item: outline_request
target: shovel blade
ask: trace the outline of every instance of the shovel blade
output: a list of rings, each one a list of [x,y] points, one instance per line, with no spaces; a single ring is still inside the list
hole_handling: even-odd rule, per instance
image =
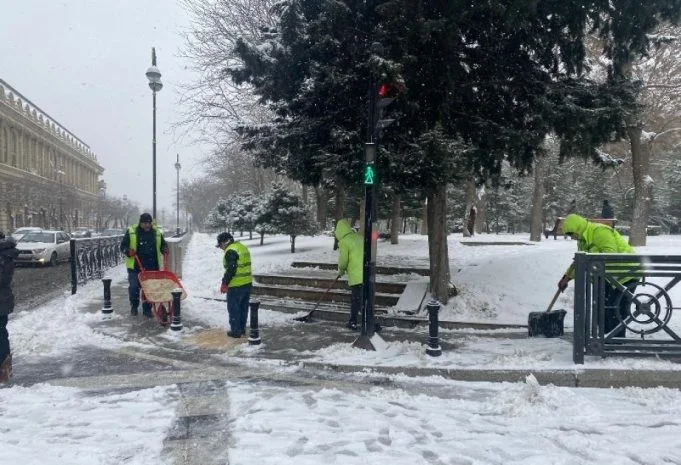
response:
[[[546,312],[531,312],[528,317],[528,336],[533,337],[544,336],[548,338],[552,338],[562,336],[564,333],[564,319],[567,312],[563,309]]]

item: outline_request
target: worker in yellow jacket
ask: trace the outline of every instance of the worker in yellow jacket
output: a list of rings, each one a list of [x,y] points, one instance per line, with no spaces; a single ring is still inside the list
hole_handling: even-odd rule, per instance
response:
[[[362,307],[363,291],[363,238],[357,233],[353,231],[347,219],[342,219],[337,222],[335,232],[335,236],[338,242],[338,272],[341,276],[347,273],[348,277],[347,279],[351,292],[351,307],[350,318],[347,324],[348,329],[357,330],[358,326],[357,322],[359,313]]]
[[[635,254],[634,248],[615,230],[609,226],[602,224],[590,222],[585,218],[576,214],[570,214],[565,219],[562,225],[564,234],[570,236],[577,241],[578,251],[590,253],[628,254]],[[619,325],[620,321],[624,321],[629,314],[630,300],[622,294],[622,290],[606,283],[605,292],[605,316],[604,331],[606,335]],[[567,288],[568,282],[574,278],[575,272],[574,266],[572,264],[558,283],[559,290],[563,291]],[[619,283],[627,286],[632,293],[635,288],[636,277],[627,276],[618,279]],[[625,337],[625,328],[621,328],[613,337]],[[616,311],[617,299],[621,300]]]

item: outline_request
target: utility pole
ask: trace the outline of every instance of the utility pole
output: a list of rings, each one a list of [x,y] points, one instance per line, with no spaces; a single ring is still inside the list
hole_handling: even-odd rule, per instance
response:
[[[176,194],[176,235],[179,236],[180,234],[180,186],[179,179],[181,166],[179,160],[179,154],[177,154],[177,160],[174,166],[177,172]]]

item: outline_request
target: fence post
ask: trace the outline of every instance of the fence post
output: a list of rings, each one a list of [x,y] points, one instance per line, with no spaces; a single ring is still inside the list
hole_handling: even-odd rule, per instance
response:
[[[113,312],[112,302],[111,297],[111,286],[112,278],[102,278],[103,286],[103,295],[104,301],[102,309],[102,312],[105,317],[109,317]]]
[[[578,364],[584,364],[584,357],[587,331],[589,330],[586,326],[586,313],[587,309],[586,294],[586,288],[587,284],[586,279],[587,268],[588,264],[585,252],[579,252],[575,254],[574,262],[575,266],[574,295],[573,350],[573,363]]]
[[[261,339],[259,335],[258,320],[258,309],[261,302],[256,300],[249,302],[250,312],[250,335],[248,340],[250,345],[261,345]]]
[[[426,351],[427,355],[435,357],[442,355],[442,351],[439,345],[438,329],[439,325],[439,318],[438,316],[440,307],[440,303],[436,300],[431,300],[426,307],[428,311],[429,319],[429,339]]]
[[[181,320],[181,302],[182,288],[175,288],[171,293],[173,297],[173,310],[172,321],[170,327],[171,330],[175,331],[179,331],[183,329],[183,326]]]
[[[77,267],[76,244],[76,239],[70,239],[70,257],[71,279],[71,291],[73,295],[77,293]]]

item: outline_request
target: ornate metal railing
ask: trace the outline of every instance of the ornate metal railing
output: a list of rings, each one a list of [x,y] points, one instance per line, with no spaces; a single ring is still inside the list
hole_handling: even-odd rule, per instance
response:
[[[676,286],[681,280],[681,256],[654,256],[611,254],[589,254],[580,252],[575,255],[575,289],[573,362],[583,365],[585,354],[604,357],[615,355],[638,356],[681,357],[681,317],[673,300],[675,293],[681,302],[681,286],[678,290]],[[606,323],[607,315],[613,315],[613,319]]]
[[[77,239],[71,239],[70,243],[71,251],[71,272],[72,294],[76,294],[78,285],[84,284],[88,281],[102,278],[105,270],[122,263],[123,256],[120,251],[120,244],[123,236],[107,236],[105,237],[100,237]]]

